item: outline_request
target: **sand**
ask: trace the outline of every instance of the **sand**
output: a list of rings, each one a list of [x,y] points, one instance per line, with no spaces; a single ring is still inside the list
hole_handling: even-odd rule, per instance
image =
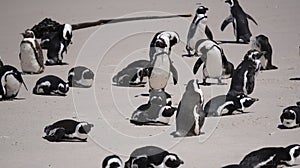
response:
[[[247,13],[251,14],[258,23],[258,27],[250,21],[250,26],[253,36],[264,34],[268,36],[273,47],[273,63],[280,69],[261,72],[256,79],[256,86],[252,96],[261,100],[248,109],[245,114],[229,116],[218,118],[207,118],[203,128],[204,133],[198,137],[180,138],[174,138],[170,135],[175,129],[175,122],[173,117],[169,126],[157,127],[150,126],[138,127],[129,123],[129,119],[133,111],[140,105],[147,102],[147,97],[140,95],[148,92],[148,87],[131,88],[111,86],[111,77],[133,60],[148,59],[148,47],[152,37],[157,31],[166,30],[172,30],[178,32],[182,41],[173,48],[171,57],[179,73],[179,82],[175,87],[171,79],[166,89],[172,96],[173,104],[177,106],[184,91],[185,85],[190,79],[197,78],[201,79],[201,70],[194,76],[191,70],[197,58],[182,58],[181,54],[185,54],[185,45],[188,28],[192,18],[178,18],[159,20],[148,20],[114,24],[74,31],[73,36],[73,42],[63,60],[70,65],[46,67],[44,74],[23,76],[29,90],[27,91],[22,87],[16,100],[0,102],[1,109],[0,126],[0,167],[16,168],[21,167],[53,167],[57,168],[66,167],[100,167],[102,160],[109,154],[119,154],[124,162],[135,148],[147,145],[155,145],[176,153],[186,163],[181,167],[190,168],[197,168],[201,167],[216,168],[233,163],[237,163],[249,152],[262,147],[271,146],[285,146],[300,142],[299,129],[283,130],[276,128],[280,123],[279,117],[283,108],[293,104],[300,99],[300,92],[299,81],[290,81],[289,78],[300,77],[299,64],[300,58],[299,54],[300,26],[298,17],[300,4],[298,0],[283,1],[279,0],[256,0],[250,1],[240,0],[241,4]],[[83,2],[65,1],[6,1],[1,4],[0,16],[1,24],[0,39],[1,43],[0,54],[4,63],[12,65],[20,69],[18,57],[19,49],[19,44],[22,38],[20,33],[47,17],[63,23],[77,23],[107,18],[190,13],[194,14],[197,1],[141,1],[137,0],[121,1],[95,0]],[[84,65],[91,68],[97,74],[93,88],[85,89],[72,88],[66,97],[32,95],[32,89],[38,78],[51,73],[67,80],[67,71],[76,65]],[[64,118],[72,118],[90,122],[95,125],[86,143],[51,143],[43,139],[43,129],[47,125]],[[229,6],[220,0],[201,2],[209,8],[208,15],[208,24],[212,31],[216,40],[234,40],[232,26],[227,27],[224,32],[219,31],[222,22],[229,14]],[[228,58],[236,67],[251,45],[221,44]],[[224,80],[229,85],[201,87],[204,93],[205,101],[220,94],[226,94],[231,80]],[[295,163],[300,164],[300,159]]]

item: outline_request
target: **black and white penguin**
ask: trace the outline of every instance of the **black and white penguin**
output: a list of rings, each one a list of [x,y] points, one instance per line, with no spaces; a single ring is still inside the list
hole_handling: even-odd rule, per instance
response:
[[[107,156],[103,161],[102,164],[102,168],[121,168],[122,166],[122,161],[119,156],[115,155],[109,155],[111,156]]]
[[[192,22],[189,28],[187,39],[187,42],[186,49],[188,53],[188,56],[198,55],[197,50],[195,50],[196,44],[198,40],[204,39],[208,39],[213,40],[213,36],[211,31],[207,25],[207,16],[206,12],[208,11],[208,8],[204,6],[199,6],[196,11],[196,13]],[[194,53],[190,53],[193,52],[194,50]]]
[[[25,84],[21,74],[15,67],[9,65],[5,65],[1,67],[0,68],[0,100],[10,99],[14,98],[18,95],[21,85],[23,84],[26,90],[28,90],[26,84]]]
[[[173,134],[174,137],[195,136],[196,136],[200,135],[202,126],[203,126],[205,119],[205,114],[203,110],[203,105],[204,99],[202,91],[199,86],[198,80],[194,79],[189,81],[186,87],[186,89],[184,93],[178,106],[178,108],[176,116],[176,130]]]
[[[146,146],[144,147],[138,148],[133,151],[130,156],[129,160],[125,162],[125,168],[132,168],[134,163],[138,162],[135,160],[141,160],[137,163],[142,164],[143,162],[147,167],[144,168],[150,168],[148,167],[155,168],[165,167],[170,168],[176,168],[185,163],[174,153],[169,153],[169,152],[161,148],[154,146]]]
[[[171,59],[170,60],[171,46],[172,42],[169,33],[163,33],[158,35],[154,45],[155,51],[153,55],[152,62],[150,59],[150,67],[148,68],[149,76],[149,85],[151,89],[155,89],[157,90],[164,89],[166,86],[170,76],[170,72],[171,74],[172,72],[174,85],[176,85],[178,80],[178,75],[177,71],[173,65]]]
[[[256,36],[252,41],[252,49],[255,49],[261,52],[264,52],[264,55],[260,58],[261,64],[262,65],[261,70],[268,70],[277,69],[279,68],[273,65],[272,64],[272,48],[270,43],[268,37],[265,37],[267,36],[261,34],[261,35]]]
[[[249,107],[259,99],[255,98],[252,98],[242,93],[235,96],[225,95],[221,95],[214,97],[211,99],[205,104],[204,111],[206,115],[206,117],[215,117],[223,115],[232,114],[233,112],[237,110],[241,112],[243,112],[245,108],[247,108]]]
[[[91,128],[95,125],[84,122],[80,122],[70,119],[63,119],[65,120],[60,120],[52,124],[45,127],[44,129],[44,133],[47,134],[42,138],[46,139],[51,142],[56,142],[72,140],[87,141],[88,135],[88,134],[91,130]]]
[[[41,46],[43,49],[47,49],[47,56],[48,60],[46,60],[46,65],[59,65],[63,64],[62,59],[63,61],[63,55],[65,51],[67,54],[67,49],[70,44],[72,43],[71,38],[72,40],[72,26],[69,24],[62,24],[64,25],[60,25],[58,32],[51,33],[46,35],[41,38]]]
[[[290,106],[284,109],[283,108],[283,113],[281,114],[280,118],[282,125],[286,128],[295,128],[300,126],[300,101],[299,103],[298,101],[297,106]]]
[[[42,95],[59,95],[64,96],[69,90],[69,84],[64,81],[60,78],[56,76],[52,75],[48,75],[41,78],[37,81],[35,86],[33,89],[33,94]]]
[[[234,71],[232,76],[231,85],[229,90],[228,95],[235,96],[243,92],[246,96],[247,95],[251,94],[254,90],[255,82],[255,77],[258,72],[260,68],[260,63],[259,59],[263,54],[263,53],[253,49],[248,51],[244,57],[244,59],[238,66]]]
[[[150,61],[146,60],[138,60],[131,63],[126,67],[124,68],[115,75],[114,75],[112,80],[113,84],[117,85],[118,86],[140,86],[146,83],[144,82],[143,81],[144,77],[148,76],[148,72],[149,73],[147,68],[150,66]]]
[[[94,74],[92,70],[86,67],[82,66],[78,66],[71,68],[68,73],[68,83],[70,87],[74,87],[87,88],[91,87],[93,83],[94,79]]]
[[[226,57],[222,48],[214,41],[207,39],[203,39],[205,40],[199,40],[196,44],[196,49],[201,55],[196,62],[193,68],[193,73],[196,74],[201,65],[204,63],[203,68],[203,85],[210,85],[206,82],[207,78],[210,78],[216,79],[218,80],[218,84],[223,84],[221,80],[223,77],[227,76],[231,76],[232,73],[234,68],[232,63],[229,62]]]
[[[246,155],[242,160],[239,165],[246,167],[252,168],[255,167],[270,167],[275,168],[278,166],[293,166],[295,160],[299,157],[300,153],[300,145],[296,144],[285,147],[266,147],[252,152]]]
[[[168,125],[171,117],[172,117],[175,112],[176,108],[172,107],[171,95],[166,92],[162,90],[151,90],[150,92],[149,99],[148,103],[140,106],[133,112],[130,122],[136,125]]]
[[[22,33],[23,37],[23,39],[20,44],[20,50],[19,57],[22,71],[25,73],[32,74],[38,74],[44,72],[45,67],[44,66],[44,59],[42,49],[39,43],[35,38],[34,32],[28,29],[24,32],[26,33]]]
[[[231,8],[231,15],[224,20],[221,26],[221,31],[223,31],[228,24],[232,22],[233,24],[234,33],[236,37],[236,40],[237,42],[248,43],[250,42],[250,38],[252,35],[250,31],[248,23],[248,19],[252,20],[256,25],[257,25],[256,21],[248,14],[244,12],[239,3],[237,0],[226,0],[225,2],[229,4]]]

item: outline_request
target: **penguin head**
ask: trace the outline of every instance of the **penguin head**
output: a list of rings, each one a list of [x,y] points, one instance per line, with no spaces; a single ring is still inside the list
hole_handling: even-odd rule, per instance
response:
[[[238,1],[236,0],[225,0],[225,3],[227,3],[231,6],[230,7],[236,6],[234,5],[238,5]]]
[[[69,90],[69,84],[67,83],[59,83],[58,88],[59,93],[62,94],[66,94]]]
[[[285,161],[285,164],[286,162],[288,166],[292,166],[297,158],[299,158],[300,154],[300,145],[298,144],[292,144],[294,145],[290,145],[284,149],[288,150],[287,151],[289,155],[290,159],[291,160]]]
[[[82,78],[85,79],[94,79],[94,73],[89,69],[85,69],[87,70],[83,71]]]
[[[170,40],[169,35],[165,34],[160,34],[157,38],[156,43],[155,41],[155,46],[161,48],[168,48],[169,50],[170,46]]]
[[[189,81],[186,87],[186,91],[198,92],[201,91],[200,84],[198,79],[193,79]]]
[[[180,42],[180,38],[177,32],[173,31],[166,31],[161,34],[163,34],[169,38],[170,42],[170,47],[172,47],[176,44]]]
[[[182,164],[184,164],[184,162],[180,159],[179,158],[176,154],[170,153],[167,155],[166,155],[163,161],[165,166],[169,168],[176,168],[180,166]]]
[[[238,109],[243,111],[245,107],[246,108],[249,107],[254,103],[260,99],[254,98],[252,98],[248,96],[243,93],[241,93],[237,95],[236,96],[233,101],[235,105],[237,108]]]
[[[102,164],[102,168],[121,168],[122,166],[122,161],[119,156],[115,155],[109,155],[111,156],[107,156],[103,161]]]
[[[250,50],[245,54],[244,59],[246,61],[251,61],[252,63],[252,67],[255,68],[255,72],[259,71],[261,68],[262,67],[261,62],[259,59],[267,52],[263,51],[261,52],[255,49],[252,49]]]
[[[203,21],[206,22],[207,20],[207,16],[206,12],[208,11],[208,8],[204,6],[199,6],[196,11],[196,15],[197,19],[192,22],[196,22]]]
[[[27,31],[26,29],[24,33],[21,33],[24,39],[25,38],[31,38],[35,39],[35,37],[34,32],[29,29],[27,29]]]
[[[86,122],[81,122],[79,127],[78,132],[82,134],[86,134],[90,132],[92,127],[95,125],[91,124],[90,124]]]
[[[297,125],[296,120],[296,114],[294,110],[295,109],[291,109],[294,107],[288,107],[284,109],[282,114],[281,114],[280,118],[282,125],[286,128],[293,128],[299,126],[299,122]]]

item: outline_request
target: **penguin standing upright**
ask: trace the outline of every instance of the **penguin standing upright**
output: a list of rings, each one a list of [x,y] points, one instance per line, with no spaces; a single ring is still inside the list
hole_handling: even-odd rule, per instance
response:
[[[53,33],[48,34],[42,37],[41,40],[41,46],[43,49],[47,49],[47,56],[48,60],[46,61],[46,65],[59,65],[63,64],[62,59],[63,61],[63,55],[65,51],[67,54],[67,49],[70,44],[72,43],[71,38],[72,40],[72,26],[69,24],[62,24],[64,25],[60,25],[58,31]]]
[[[26,33],[22,33],[23,37],[23,39],[20,44],[20,50],[19,57],[21,65],[21,68],[24,73],[34,74],[38,74],[43,72],[44,70],[44,59],[42,49],[40,45],[36,39],[34,34],[33,31],[32,31],[28,29],[24,32]]]
[[[186,91],[184,93],[178,106],[178,108],[176,118],[176,132],[172,135],[176,137],[192,136],[196,136],[200,135],[202,126],[203,126],[205,119],[205,114],[203,110],[203,103],[204,103],[202,90],[200,89],[197,78],[189,81],[186,87]]]
[[[221,26],[221,31],[223,31],[228,24],[232,22],[233,24],[234,33],[236,37],[236,40],[237,42],[248,43],[250,42],[250,38],[252,35],[249,28],[248,22],[247,18],[251,20],[257,25],[256,21],[249,15],[243,11],[243,10],[239,4],[238,0],[226,0],[225,2],[229,4],[231,8],[230,11],[231,11],[231,15],[224,20]]]
[[[197,8],[196,13],[192,22],[189,28],[187,39],[187,43],[186,48],[187,51],[189,56],[195,55],[197,56],[198,54],[196,49],[195,51],[196,44],[198,40],[204,39],[208,39],[213,40],[213,36],[211,31],[207,25],[207,16],[206,12],[208,11],[208,8],[204,6],[201,6]],[[194,53],[193,54],[190,52],[194,51]]]
[[[142,165],[147,167],[144,168],[161,167],[176,168],[185,163],[174,153],[169,153],[169,152],[161,148],[154,146],[144,146],[146,147],[141,147],[136,149],[130,154],[130,158],[125,163],[125,168],[133,168],[135,163],[137,159],[143,158],[140,160],[144,162],[143,163],[139,162],[140,164],[144,164]]]
[[[18,95],[22,83],[27,91],[27,87],[25,84],[21,74],[15,67],[9,65],[5,65],[1,67],[0,68],[0,100],[2,100],[14,98]]]
[[[205,39],[203,40],[199,40],[196,45],[196,49],[201,55],[196,62],[193,68],[193,72],[195,75],[202,64],[203,63],[204,63],[203,68],[203,85],[208,85],[207,81],[206,83],[207,78],[211,78],[216,79],[218,80],[218,84],[222,84],[221,78],[222,80],[223,75],[230,75],[230,77],[233,70],[233,64],[230,63],[227,59],[224,53],[222,48],[215,42],[211,40]]]
[[[166,86],[169,79],[170,73],[172,72],[173,77],[173,81],[175,85],[177,84],[178,76],[177,71],[173,65],[170,58],[171,48],[171,42],[170,37],[171,37],[169,33],[163,33],[159,35],[158,35],[156,40],[155,41],[154,45],[155,51],[153,55],[153,59],[150,63],[150,67],[148,68],[149,74],[149,85],[151,89],[155,89],[157,90],[164,89]]]
[[[281,122],[284,127],[287,128],[295,128],[300,126],[300,101],[299,103],[298,101],[297,106],[290,106],[285,108],[282,113],[280,117]]]

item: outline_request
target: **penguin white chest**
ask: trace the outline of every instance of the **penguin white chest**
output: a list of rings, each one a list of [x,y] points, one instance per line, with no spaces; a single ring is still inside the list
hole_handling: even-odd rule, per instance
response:
[[[161,89],[166,87],[170,74],[170,60],[167,54],[159,56],[158,55],[153,67],[153,68],[149,81],[150,87],[154,89]]]
[[[222,69],[223,71],[222,64],[222,60],[220,51],[216,48],[214,46],[214,48],[209,51],[208,51],[204,69],[204,76],[212,78],[220,78],[222,75]]]
[[[196,26],[195,34],[192,37],[188,42],[190,47],[192,47],[194,49],[196,45],[197,42],[202,39],[207,39],[207,37],[205,33],[206,24],[200,22],[198,25],[194,25]]]
[[[7,75],[6,80],[6,97],[13,97],[17,95],[21,86],[22,82],[21,84],[13,75]]]
[[[27,72],[39,72],[40,68],[40,66],[37,61],[36,59],[35,52],[30,43],[22,43],[20,46],[20,59],[22,71]]]

